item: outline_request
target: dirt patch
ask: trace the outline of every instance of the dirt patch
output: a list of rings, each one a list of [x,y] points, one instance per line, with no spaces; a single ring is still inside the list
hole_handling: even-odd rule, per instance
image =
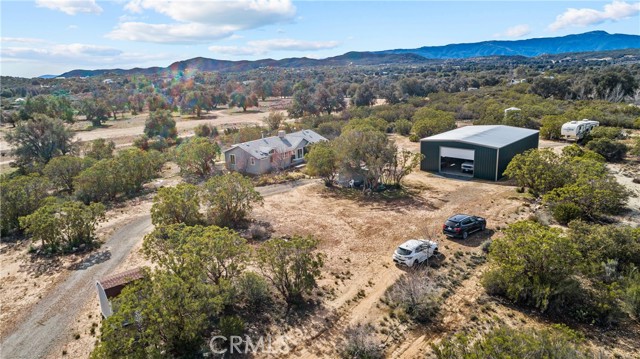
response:
[[[321,322],[311,320],[309,324],[295,329],[282,331],[293,345],[289,357],[336,357],[336,340],[348,325],[359,323],[373,323],[387,313],[380,306],[380,299],[388,287],[404,272],[392,263],[391,254],[397,245],[410,238],[422,238],[433,236],[441,243],[441,250],[444,256],[451,257],[457,252],[479,252],[481,242],[493,235],[507,223],[523,215],[520,211],[522,200],[513,187],[489,183],[450,180],[420,172],[407,176],[407,183],[410,189],[409,195],[394,199],[365,198],[357,192],[350,196],[342,190],[328,189],[320,184],[300,188],[285,194],[273,196],[266,200],[264,207],[256,210],[255,218],[271,223],[276,235],[312,235],[320,239],[320,250],[327,255],[324,278],[319,282],[324,291],[330,294],[324,304],[324,310],[332,315]],[[473,236],[467,241],[445,239],[440,233],[442,223],[447,217],[457,213],[471,213],[487,217],[489,224],[487,234]]]

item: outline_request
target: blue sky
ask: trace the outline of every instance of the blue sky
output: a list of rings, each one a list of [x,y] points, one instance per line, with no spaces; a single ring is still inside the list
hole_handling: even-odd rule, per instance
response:
[[[606,1],[321,1],[255,0],[218,1],[210,0],[119,0],[107,2],[92,0],[3,0],[0,4],[1,19],[0,70],[1,75],[31,77],[46,74],[57,74],[74,69],[124,68],[158,66],[167,66],[172,62],[198,56],[229,60],[298,57],[324,58],[352,51],[369,51],[474,42],[498,39],[505,40],[557,36],[596,30],[604,30],[611,33],[640,34],[640,2],[616,0]]]

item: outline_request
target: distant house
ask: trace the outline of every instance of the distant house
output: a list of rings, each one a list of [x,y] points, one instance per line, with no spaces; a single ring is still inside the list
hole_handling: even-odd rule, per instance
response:
[[[277,136],[266,137],[261,139],[242,143],[234,145],[224,152],[226,166],[227,170],[259,175],[270,172],[274,170],[280,170],[302,163],[310,145],[322,141],[327,141],[327,139],[311,130],[303,130],[287,134],[283,131],[279,131]]]
[[[104,79],[103,82],[103,84],[112,84],[114,81],[111,79]]]
[[[96,286],[100,303],[101,311],[104,318],[110,317],[113,313],[113,308],[112,310],[110,299],[116,297],[121,293],[125,286],[139,279],[143,278],[144,274],[141,268],[135,268],[130,270],[106,277],[96,282]]]

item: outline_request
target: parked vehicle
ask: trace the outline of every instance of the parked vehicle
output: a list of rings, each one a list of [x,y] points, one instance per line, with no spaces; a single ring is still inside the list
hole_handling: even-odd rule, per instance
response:
[[[571,121],[563,124],[561,128],[561,138],[567,140],[572,140],[577,141],[581,140],[587,136],[593,128],[598,127],[600,122],[586,119],[579,121]]]
[[[404,265],[408,267],[412,267],[424,263],[429,258],[437,254],[438,252],[438,244],[433,241],[417,239],[411,239],[398,246],[393,255],[392,258],[395,263],[400,265]]]
[[[469,234],[478,231],[484,231],[486,227],[486,219],[481,217],[462,214],[457,214],[447,219],[447,220],[443,226],[443,233],[449,237],[467,239]]]
[[[470,161],[466,161],[461,164],[461,168],[462,172],[473,172],[474,170],[474,163]]]

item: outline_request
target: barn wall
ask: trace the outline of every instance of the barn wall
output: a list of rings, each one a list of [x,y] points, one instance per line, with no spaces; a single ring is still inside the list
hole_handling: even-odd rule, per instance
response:
[[[539,144],[539,133],[536,133],[524,138],[523,138],[504,147],[500,149],[498,166],[498,180],[502,177],[505,170],[508,165],[514,156],[518,154],[522,153],[529,149],[538,148]]]
[[[471,149],[475,150],[474,169],[474,177],[482,179],[495,180],[496,168],[496,149],[484,147],[476,145],[452,141],[421,141],[421,152],[425,157],[421,162],[420,170],[436,172],[439,172],[440,152],[439,150],[440,146],[467,149]]]

